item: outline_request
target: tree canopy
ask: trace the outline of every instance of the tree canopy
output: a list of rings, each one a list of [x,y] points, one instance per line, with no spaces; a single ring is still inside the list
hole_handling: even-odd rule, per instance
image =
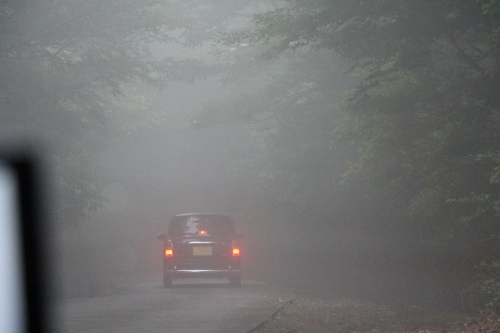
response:
[[[357,87],[348,91],[335,86],[336,77],[330,66],[322,66],[322,74],[326,79],[315,83],[299,78],[288,83],[286,92],[276,93],[269,90],[268,107],[260,108],[261,113],[270,112],[281,121],[289,121],[291,112],[275,112],[277,103],[283,110],[291,111],[288,103],[293,102],[296,95],[290,93],[292,87],[303,86],[300,97],[308,96],[308,102],[298,106],[302,115],[310,114],[316,117],[326,113],[331,114],[331,122],[326,126],[333,135],[332,144],[337,147],[343,142],[353,145],[358,153],[345,176],[359,182],[369,181],[392,190],[411,215],[417,216],[419,221],[448,221],[455,227],[467,220],[477,218],[494,222],[498,197],[496,174],[496,157],[499,147],[497,119],[498,115],[498,6],[497,2],[435,1],[431,3],[424,1],[290,1],[286,6],[267,13],[254,16],[255,30],[226,34],[225,41],[230,44],[246,43],[264,45],[265,49],[253,60],[272,59],[292,51],[312,54],[327,48],[350,65],[345,74],[358,81]],[[311,103],[310,99],[321,95],[332,97],[332,102]],[[479,237],[488,237],[490,230],[485,230]],[[272,86],[274,90],[282,86],[281,82]],[[340,62],[331,59],[332,66]],[[343,98],[333,97],[343,93]],[[315,61],[312,55],[307,61]]]
[[[98,171],[93,164],[93,155],[102,148],[110,137],[109,119],[119,116],[128,123],[122,125],[129,130],[139,124],[163,122],[162,110],[152,109],[142,90],[132,87],[146,84],[162,89],[170,82],[180,80],[190,82],[216,73],[216,65],[204,63],[205,59],[190,57],[179,52],[182,48],[200,46],[232,16],[243,3],[238,1],[221,1],[214,4],[201,0],[187,1],[135,0],[108,0],[12,1],[0,1],[0,76],[0,111],[2,127],[19,127],[24,132],[33,132],[53,149],[50,158],[57,170],[57,186],[66,202],[63,204],[67,220],[80,220],[86,210],[95,208],[100,198]]]
[[[340,196],[332,195],[340,184],[338,176],[342,175],[343,183],[366,189],[379,189],[373,200],[387,203],[389,220],[378,219],[366,220],[363,225],[373,225],[372,231],[383,225],[385,236],[388,229],[406,230],[402,240],[410,247],[418,246],[460,252],[459,264],[449,267],[448,274],[458,274],[466,266],[470,270],[482,259],[496,259],[499,204],[499,154],[500,150],[499,111],[499,19],[500,5],[499,1],[348,1],[292,0],[277,9],[254,16],[254,29],[226,33],[221,41],[237,49],[231,56],[235,64],[228,75],[233,78],[239,59],[245,59],[244,68],[272,60],[289,65],[281,78],[271,75],[267,87],[253,96],[239,96],[217,107],[209,106],[200,119],[201,123],[235,119],[257,123],[264,141],[262,156],[267,156],[275,184],[274,191],[283,195],[289,194],[288,203],[303,204],[311,210],[329,212]],[[335,155],[346,151],[347,168],[339,168],[339,161],[331,161]],[[356,196],[361,207],[369,205],[363,196]],[[328,164],[323,173],[312,172]],[[310,179],[311,175],[318,175],[316,182]],[[320,54],[330,54],[319,61]],[[324,148],[316,150],[316,142]]]

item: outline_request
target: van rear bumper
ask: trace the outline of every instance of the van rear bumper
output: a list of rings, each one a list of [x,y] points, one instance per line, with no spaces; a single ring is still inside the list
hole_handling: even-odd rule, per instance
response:
[[[178,269],[175,265],[173,269],[167,269],[164,271],[166,275],[170,276],[173,278],[202,277],[200,278],[223,278],[241,274],[241,269],[229,266],[224,269]]]

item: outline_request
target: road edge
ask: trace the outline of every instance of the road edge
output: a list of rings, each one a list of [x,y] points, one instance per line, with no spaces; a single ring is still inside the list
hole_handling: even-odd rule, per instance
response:
[[[269,317],[258,324],[254,326],[254,327],[244,333],[254,333],[258,330],[262,328],[265,324],[276,317],[283,308],[284,306],[288,304],[292,304],[296,297],[296,296],[297,295],[291,294],[288,299],[282,302],[278,307]]]

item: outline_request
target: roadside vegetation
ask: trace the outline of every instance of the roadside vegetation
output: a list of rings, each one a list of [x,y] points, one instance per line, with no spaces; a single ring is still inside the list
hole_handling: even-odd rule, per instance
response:
[[[500,331],[500,317],[490,312],[483,312],[480,316],[459,312],[455,313],[447,311],[428,310],[420,307],[392,307],[346,300],[342,301],[305,297],[300,297],[285,305],[275,316],[260,327],[252,331],[252,333],[380,333],[492,333]]]

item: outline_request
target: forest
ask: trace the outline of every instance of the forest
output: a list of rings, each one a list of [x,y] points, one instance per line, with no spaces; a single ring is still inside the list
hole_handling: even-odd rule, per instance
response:
[[[175,213],[196,211],[221,212],[233,215],[246,236],[248,276],[319,293],[397,304],[418,304],[455,309],[499,309],[500,299],[500,0],[351,0],[184,0],[1,0],[0,9],[0,137],[4,140],[19,134],[44,143],[51,178],[65,297],[81,297],[110,293],[161,268],[154,237]]]

